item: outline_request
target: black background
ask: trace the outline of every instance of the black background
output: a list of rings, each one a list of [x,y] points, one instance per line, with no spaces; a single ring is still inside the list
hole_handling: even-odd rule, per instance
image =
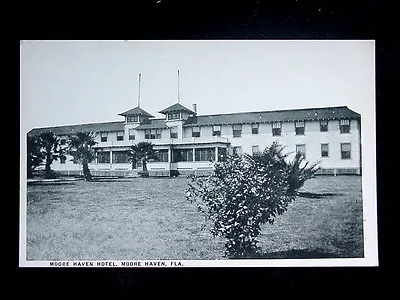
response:
[[[67,295],[72,297],[89,296],[93,298],[99,296],[113,299],[149,297],[159,295],[165,298],[205,296],[226,298],[230,295],[263,298],[287,296],[299,297],[314,295],[321,297],[379,296],[393,288],[399,277],[396,273],[395,241],[397,237],[399,202],[393,187],[396,158],[396,101],[395,95],[400,45],[397,39],[400,25],[396,19],[397,12],[392,2],[376,1],[307,1],[303,0],[261,1],[188,1],[147,0],[121,4],[106,2],[86,6],[69,2],[41,5],[36,3],[10,8],[3,5],[1,20],[3,59],[2,70],[3,76],[3,125],[7,124],[7,142],[15,148],[6,148],[5,175],[12,180],[14,197],[4,196],[3,218],[7,222],[3,227],[3,235],[11,232],[11,238],[3,239],[2,247],[12,250],[10,255],[3,254],[4,262],[10,263],[11,271],[6,271],[3,277],[14,296],[52,298]],[[26,39],[197,39],[376,39],[376,95],[378,207],[379,267],[317,268],[213,268],[179,269],[78,269],[18,268],[19,184],[19,82],[19,40]],[[11,190],[11,184],[5,190]]]

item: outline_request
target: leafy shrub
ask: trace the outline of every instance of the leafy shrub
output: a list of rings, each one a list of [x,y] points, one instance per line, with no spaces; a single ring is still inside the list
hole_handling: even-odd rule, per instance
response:
[[[149,176],[149,172],[147,171],[139,171],[137,172],[138,176],[146,178],[150,177]]]
[[[261,233],[261,225],[268,223],[273,224],[276,217],[286,211],[288,204],[295,200],[298,191],[303,185],[305,181],[313,176],[317,170],[317,164],[309,166],[301,154],[297,154],[292,161],[288,161],[288,155],[283,153],[283,147],[276,142],[262,152],[253,156],[245,154],[241,156],[227,156],[226,161],[216,163],[214,173],[207,177],[197,177],[191,174],[187,194],[187,200],[196,203],[198,209],[212,223],[211,232],[214,236],[224,236],[227,240],[225,247],[225,256],[231,258],[248,258],[257,257],[261,251],[256,237]]]
[[[56,171],[49,169],[51,170],[49,170],[46,172],[44,172],[44,176],[43,177],[47,179],[55,179],[59,177],[60,177],[59,173],[55,172]]]
[[[179,171],[177,170],[171,170],[170,173],[170,177],[178,177],[179,175]]]

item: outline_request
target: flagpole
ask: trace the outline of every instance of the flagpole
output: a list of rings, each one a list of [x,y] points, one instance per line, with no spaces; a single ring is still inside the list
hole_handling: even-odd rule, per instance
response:
[[[179,68],[177,72],[178,76],[178,104],[180,101],[180,94],[179,79]]]
[[[141,81],[141,73],[139,73],[139,77],[138,88],[138,105],[136,106],[140,107],[140,96],[141,96],[140,94],[141,90],[140,92],[141,85],[140,87]]]

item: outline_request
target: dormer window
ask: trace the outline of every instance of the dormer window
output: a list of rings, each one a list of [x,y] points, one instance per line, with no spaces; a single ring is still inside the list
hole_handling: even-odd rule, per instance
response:
[[[187,120],[190,116],[191,115],[195,115],[195,112],[185,107],[179,103],[175,103],[169,107],[158,112],[165,115],[165,119],[168,121],[181,120]]]
[[[171,112],[167,114],[168,121],[169,120],[181,119],[180,118],[180,112]]]
[[[138,115],[129,115],[126,117],[126,121],[129,123],[134,122],[138,122],[139,118],[138,119]]]

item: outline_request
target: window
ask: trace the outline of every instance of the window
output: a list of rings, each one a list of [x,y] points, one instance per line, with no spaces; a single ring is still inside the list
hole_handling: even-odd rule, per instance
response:
[[[100,137],[101,135],[101,142],[107,142],[108,134],[107,132],[101,132]]]
[[[349,133],[350,131],[350,120],[348,119],[343,119],[341,120],[340,121],[340,133]]]
[[[234,124],[233,127],[233,137],[241,137],[242,131],[242,125],[240,124]]]
[[[321,144],[321,157],[329,157],[329,145],[327,144]]]
[[[60,155],[60,162],[61,164],[65,164],[66,162],[66,156],[64,155]]]
[[[177,150],[173,150],[173,162],[192,162],[193,160],[193,149],[175,149]]]
[[[258,134],[259,130],[259,124],[257,123],[253,123],[252,125],[251,123],[252,134]]]
[[[304,135],[305,131],[305,122],[301,121],[299,122],[295,122],[295,129],[296,135]]]
[[[138,117],[137,115],[133,115],[131,116],[127,116],[127,122],[138,122]]]
[[[198,126],[194,126],[196,127],[192,127],[192,137],[200,137],[200,127]]]
[[[221,162],[226,160],[227,153],[227,149],[225,148],[218,148],[218,161],[222,161]]]
[[[221,126],[219,125],[214,125],[213,127],[213,131],[212,135],[215,136],[221,136]]]
[[[178,138],[178,131],[177,127],[171,127],[170,130],[170,138]]]
[[[349,143],[341,143],[341,159],[351,159],[351,144]]]
[[[161,129],[147,129],[149,130],[145,130],[145,139],[161,139]]]
[[[242,155],[242,150],[241,146],[235,146],[237,147],[233,147],[233,155]]]
[[[170,120],[180,119],[180,112],[171,112],[170,114],[169,112],[167,116],[169,121]]]
[[[135,130],[133,129],[129,129],[129,140],[135,140]]]
[[[117,141],[123,141],[124,139],[124,132],[122,131],[118,131],[117,134]]]
[[[97,163],[101,164],[102,163],[110,163],[110,152],[108,151],[101,151],[103,152],[98,152],[97,155]]]
[[[125,151],[113,151],[112,154],[112,162],[116,164],[123,163],[129,163],[129,157],[127,152]]]
[[[256,154],[260,152],[259,147],[257,144],[256,146],[252,146],[252,155]]]
[[[215,161],[215,148],[203,148],[201,149],[195,149],[195,161]]]
[[[328,130],[328,121],[326,120],[321,120],[320,123],[320,131],[323,132],[327,132]]]
[[[160,150],[157,150],[155,153],[155,157],[154,161],[159,162],[168,162],[168,149],[164,149]]]
[[[306,155],[306,149],[305,144],[299,144],[301,145],[296,145],[296,154],[301,154],[305,159]]]
[[[272,132],[273,136],[281,136],[281,122],[276,122],[272,123]]]

